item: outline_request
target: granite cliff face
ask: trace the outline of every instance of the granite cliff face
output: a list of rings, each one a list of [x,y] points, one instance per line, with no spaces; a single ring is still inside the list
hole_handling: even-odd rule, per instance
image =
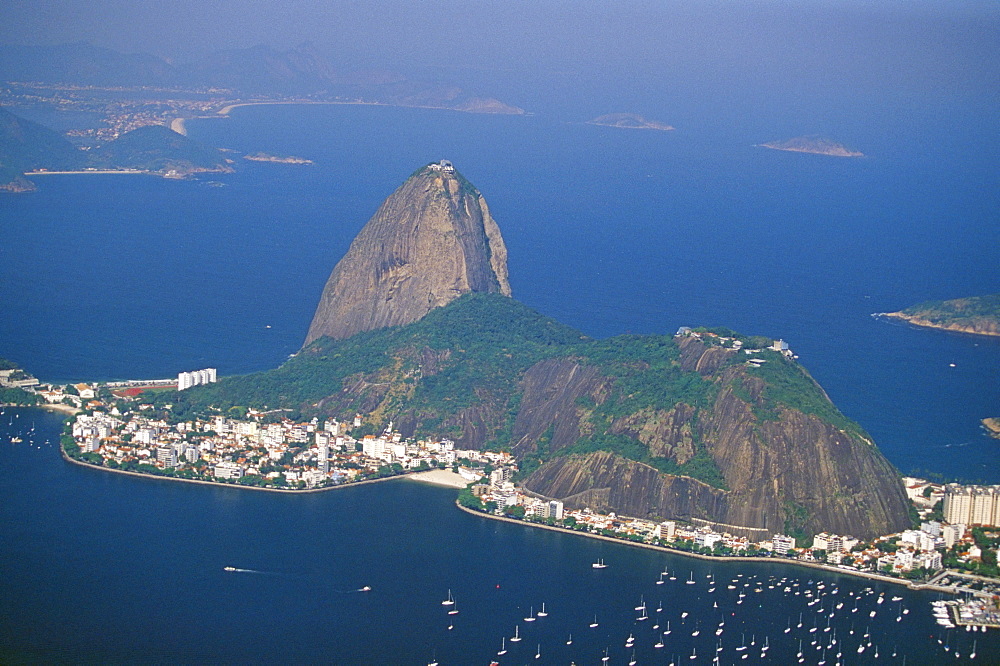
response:
[[[450,166],[430,165],[419,170],[388,198],[356,237],[346,254],[335,267],[324,289],[305,341],[306,345],[323,336],[340,339],[363,331],[408,324],[420,319],[430,311],[470,292],[490,292],[510,296],[507,268],[507,250],[499,230],[481,194]]]
[[[713,388],[710,400],[697,407],[680,401],[668,409],[647,407],[602,419],[597,417],[603,407],[615,399],[615,382],[594,367],[568,358],[547,360],[527,370],[522,381],[523,395],[513,430],[512,448],[519,458],[529,458],[543,447],[545,462],[524,481],[527,489],[562,500],[569,506],[614,511],[625,515],[711,523],[758,539],[776,532],[812,534],[823,530],[869,537],[907,527],[907,502],[896,471],[860,429],[840,425],[769,398],[769,383],[739,358],[741,353],[688,338],[679,340],[681,370],[699,373]],[[600,431],[639,443],[649,457],[645,462],[628,458],[608,448],[578,445]],[[720,476],[711,484],[688,475],[685,466],[693,470],[714,466]],[[817,401],[829,401],[810,378]],[[788,361],[787,371],[805,373]],[[775,353],[768,363],[780,363]]]

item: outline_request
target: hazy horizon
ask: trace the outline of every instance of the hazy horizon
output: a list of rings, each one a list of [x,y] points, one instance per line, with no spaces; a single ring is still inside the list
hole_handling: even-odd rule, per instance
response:
[[[624,100],[642,100],[647,92],[672,94],[745,88],[809,99],[835,95],[979,94],[994,89],[1000,73],[995,56],[1000,10],[996,3],[970,1],[954,3],[914,2],[865,3],[845,0],[821,2],[633,2],[622,4],[559,1],[490,3],[449,0],[430,6],[360,0],[347,3],[259,0],[225,1],[208,5],[182,0],[168,5],[101,0],[84,5],[70,0],[7,3],[0,44],[51,45],[82,41],[128,53],[150,53],[177,63],[195,60],[216,51],[264,44],[281,51],[309,41],[340,70],[384,68],[494,88],[510,96],[512,90],[526,101],[574,97],[579,86],[607,91]]]

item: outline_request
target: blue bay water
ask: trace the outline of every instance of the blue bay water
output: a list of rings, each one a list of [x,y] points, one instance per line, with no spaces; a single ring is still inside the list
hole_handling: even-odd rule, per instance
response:
[[[299,348],[328,272],[381,201],[422,163],[447,157],[482,190],[510,248],[511,283],[518,299],[593,336],[674,331],[679,325],[715,325],[785,338],[843,411],[864,426],[895,465],[969,479],[1000,480],[997,443],[981,433],[979,418],[999,413],[1000,342],[888,324],[868,316],[923,300],[997,292],[996,149],[981,124],[925,105],[907,128],[857,122],[841,128],[870,158],[846,160],[768,151],[749,144],[794,134],[791,127],[758,118],[709,133],[706,120],[670,133],[635,132],[560,122],[548,117],[485,117],[412,109],[317,106],[237,108],[231,118],[189,122],[192,137],[240,151],[298,155],[315,160],[314,166],[239,164],[239,173],[178,182],[138,176],[51,176],[38,178],[39,193],[0,199],[0,351],[47,380],[159,377],[211,364],[227,375],[273,367]],[[634,631],[639,663],[663,663],[695,653],[707,660],[722,639],[724,662],[734,661],[741,634],[770,640],[769,662],[790,664],[803,637],[812,664],[823,654],[810,645],[810,607],[765,585],[742,603],[721,584],[709,595],[705,575],[724,583],[740,574],[766,584],[771,576],[838,585],[842,595],[860,591],[866,583],[777,565],[711,564],[490,521],[456,511],[452,492],[401,481],[296,498],[128,478],[68,465],[53,448],[59,419],[39,411],[0,417],[0,560],[0,662],[180,662],[487,663],[520,621],[523,636],[501,663],[598,663],[606,648],[616,664],[629,659],[623,640]],[[831,620],[853,663],[867,663],[874,651],[856,652],[869,606],[872,635],[884,658],[894,649],[911,664],[955,659],[943,642],[967,655],[977,637],[979,655],[1000,660],[996,634],[939,633],[929,614],[930,595],[874,586],[912,610],[897,623],[898,605],[862,597],[860,611]],[[637,622],[632,609],[641,595],[673,622],[663,648],[653,648],[652,621]],[[35,446],[8,443],[7,432],[26,434],[25,419],[36,425]],[[449,619],[439,603],[452,587],[462,612]],[[545,601],[550,617],[525,624],[527,611]],[[654,584],[664,565],[678,574],[670,585]],[[897,138],[923,123],[926,133],[907,144]],[[783,632],[799,611],[807,629]],[[588,565],[600,556],[613,565],[599,573]],[[226,573],[224,565],[260,573]]]
[[[944,632],[934,623],[929,604],[938,595],[780,564],[709,562],[485,519],[456,509],[453,491],[402,480],[308,495],[285,495],[124,476],[67,463],[56,450],[61,417],[38,410],[6,408],[0,415],[0,567],[0,662],[15,663],[275,663],[406,664],[569,663],[624,663],[634,655],[640,664],[707,663],[721,646],[721,663],[796,663],[801,648],[804,663],[832,662],[839,651],[847,664],[873,663],[874,657],[912,664],[965,663],[974,649],[981,664],[1000,658],[1000,633]],[[451,590],[459,613],[449,616],[441,602]],[[548,616],[525,622],[544,603]],[[601,557],[609,567],[600,571],[590,565]],[[645,602],[648,620],[633,608]],[[624,646],[629,634],[635,638],[634,650]]]

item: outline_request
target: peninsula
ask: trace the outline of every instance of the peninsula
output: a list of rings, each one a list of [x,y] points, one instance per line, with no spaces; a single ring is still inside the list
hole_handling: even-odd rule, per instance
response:
[[[804,136],[781,141],[774,141],[756,145],[760,147],[783,151],[796,152],[841,157],[848,157],[852,158],[865,157],[862,152],[852,150],[841,144],[828,139],[812,136]]]
[[[940,301],[930,301],[918,304],[897,312],[881,313],[881,316],[906,322],[918,326],[977,335],[1000,336],[1000,294],[993,294]]]
[[[675,129],[673,126],[653,120],[649,120],[639,115],[630,113],[613,113],[599,116],[589,121],[585,124],[628,129],[641,129],[665,131],[670,131]]]
[[[718,329],[683,328],[674,335],[624,336],[596,341],[511,299],[504,242],[481,193],[446,160],[422,166],[385,201],[334,269],[321,296],[304,347],[278,369],[195,387],[165,399],[180,410],[285,409],[311,419],[356,413],[376,432],[391,420],[403,439],[447,439],[463,450],[506,450],[515,457],[524,488],[568,503],[633,516],[709,521],[754,536],[780,527],[793,535],[829,530],[866,536],[889,533],[909,524],[906,501],[896,472],[861,427],[840,413],[783,341]]]

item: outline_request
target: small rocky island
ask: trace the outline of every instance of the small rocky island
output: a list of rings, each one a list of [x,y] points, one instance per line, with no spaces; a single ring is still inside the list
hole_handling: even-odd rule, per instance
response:
[[[1000,417],[983,418],[981,422],[987,432],[992,438],[1000,439]]]
[[[586,124],[629,129],[643,129],[665,131],[670,131],[675,129],[673,126],[656,121],[649,120],[639,115],[630,113],[613,113],[600,116],[589,121]]]
[[[257,153],[244,155],[243,158],[250,161],[289,164],[313,164],[313,160],[292,156],[278,156],[260,152]]]
[[[781,141],[774,141],[756,145],[760,147],[791,152],[798,152],[840,157],[865,157],[862,152],[852,150],[841,144],[828,139],[812,136],[803,136]]]
[[[930,301],[918,304],[897,312],[883,313],[884,317],[901,320],[919,326],[979,335],[1000,336],[1000,294],[953,299],[944,301]]]

